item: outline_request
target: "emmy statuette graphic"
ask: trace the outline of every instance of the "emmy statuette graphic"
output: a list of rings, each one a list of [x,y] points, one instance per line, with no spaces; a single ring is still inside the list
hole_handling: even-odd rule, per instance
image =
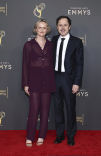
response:
[[[41,16],[43,8],[44,10],[45,8],[46,7],[44,3],[41,3],[38,7],[36,4],[36,7],[33,12],[35,16],[39,17],[37,18],[43,18]]]
[[[5,118],[5,112],[1,111],[3,112],[0,112],[0,124],[1,126],[1,121],[4,116]]]
[[[5,33],[2,29],[0,32],[0,45],[3,46],[1,43],[2,37],[6,36],[5,35]]]

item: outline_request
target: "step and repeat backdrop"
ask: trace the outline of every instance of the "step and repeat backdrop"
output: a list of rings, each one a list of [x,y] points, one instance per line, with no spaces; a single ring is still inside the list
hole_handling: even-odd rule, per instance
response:
[[[77,130],[101,130],[101,103],[100,99],[101,95],[101,7],[101,0],[53,0],[28,0],[23,1],[19,0],[0,0],[0,130],[15,130],[26,129],[27,125],[27,121],[29,108],[29,98],[25,94],[21,86],[22,64],[22,58],[23,46],[26,41],[30,40],[35,37],[33,34],[33,28],[36,22],[41,18],[47,19],[52,30],[52,33],[47,37],[50,41],[53,36],[58,34],[56,27],[56,18],[61,15],[66,15],[70,17],[72,21],[71,34],[76,37],[81,38],[84,46],[84,65],[83,80],[82,85],[77,95],[77,102],[76,106],[77,118]],[[48,129],[55,130],[54,102],[52,97],[49,118],[49,122]],[[37,122],[38,122],[37,129],[39,128],[40,122],[40,113]]]

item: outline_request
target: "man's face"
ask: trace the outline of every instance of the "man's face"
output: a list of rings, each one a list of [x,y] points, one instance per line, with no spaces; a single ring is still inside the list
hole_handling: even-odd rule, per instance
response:
[[[72,26],[69,26],[68,20],[65,18],[61,19],[58,21],[57,29],[61,36],[64,37],[68,34],[71,27]]]

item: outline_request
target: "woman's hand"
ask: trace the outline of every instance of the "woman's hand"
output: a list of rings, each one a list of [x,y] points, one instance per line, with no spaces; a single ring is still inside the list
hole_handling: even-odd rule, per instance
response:
[[[25,86],[24,89],[25,93],[27,93],[30,97],[30,92],[28,91],[29,87]]]

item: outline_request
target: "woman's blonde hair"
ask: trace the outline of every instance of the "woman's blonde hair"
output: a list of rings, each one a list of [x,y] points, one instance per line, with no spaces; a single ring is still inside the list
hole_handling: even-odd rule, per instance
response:
[[[33,31],[34,34],[36,35],[37,34],[36,29],[39,22],[45,22],[47,25],[47,31],[46,35],[47,35],[51,33],[51,29],[48,23],[45,19],[39,19],[35,25]]]

